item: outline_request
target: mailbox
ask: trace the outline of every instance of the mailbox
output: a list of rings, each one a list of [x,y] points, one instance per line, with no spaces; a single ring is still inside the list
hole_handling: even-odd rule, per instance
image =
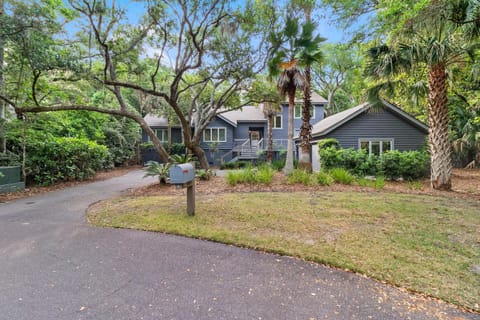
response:
[[[170,183],[173,184],[178,184],[182,185],[190,182],[194,180],[195,178],[195,173],[194,166],[190,163],[186,163],[184,164],[176,164],[171,167],[169,172],[170,178]]]

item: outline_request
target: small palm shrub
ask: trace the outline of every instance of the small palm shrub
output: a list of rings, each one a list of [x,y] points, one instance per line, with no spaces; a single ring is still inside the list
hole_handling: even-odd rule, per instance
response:
[[[316,174],[316,180],[319,185],[324,186],[329,186],[331,185],[333,181],[332,177],[325,172],[321,171],[317,173]]]
[[[310,185],[314,183],[315,181],[313,175],[304,170],[300,169],[294,169],[288,176],[288,183],[290,184],[294,184],[299,183],[305,185]]]
[[[259,183],[263,184],[270,185],[273,179],[275,173],[274,169],[267,165],[263,165],[258,168],[256,176],[256,182]]]
[[[163,163],[161,164],[155,161],[148,161],[144,169],[145,172],[144,177],[153,176],[158,176],[159,182],[161,184],[166,184],[169,176],[169,170],[172,164],[168,163]]]
[[[172,155],[171,156],[171,161],[176,164],[181,164],[190,163],[194,161],[195,161],[195,156],[194,156],[190,154],[174,154]]]
[[[330,170],[330,175],[335,182],[342,184],[348,185],[352,184],[355,180],[355,177],[347,170],[343,168],[334,168]]]

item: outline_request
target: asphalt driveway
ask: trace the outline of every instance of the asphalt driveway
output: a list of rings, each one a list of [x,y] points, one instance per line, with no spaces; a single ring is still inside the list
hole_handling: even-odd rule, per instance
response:
[[[480,319],[480,315],[465,313],[445,303],[410,294],[402,290],[350,273],[307,262],[204,241],[141,231],[95,228],[86,224],[85,211],[89,204],[102,199],[118,195],[128,188],[155,181],[141,178],[142,172],[136,171],[121,177],[78,186],[12,202],[0,204],[0,319],[10,320],[35,319],[227,319]]]

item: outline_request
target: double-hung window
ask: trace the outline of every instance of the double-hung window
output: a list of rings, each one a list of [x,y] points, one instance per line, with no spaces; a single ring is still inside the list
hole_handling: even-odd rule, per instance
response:
[[[375,155],[380,155],[385,152],[389,151],[394,150],[394,139],[392,138],[360,138],[359,141],[359,149],[366,150],[369,154],[370,155],[374,154]]]
[[[294,117],[295,119],[299,119],[302,118],[302,113],[303,105],[301,104],[296,104],[294,110]],[[315,119],[315,109],[314,105],[311,105],[310,111],[311,119]]]
[[[154,129],[152,130],[156,133],[155,134],[162,144],[163,143],[168,143],[168,129]],[[148,137],[148,140],[151,141],[150,137]]]
[[[214,127],[210,128],[206,128],[203,133],[203,138],[204,142],[225,142],[227,141],[227,137],[226,128],[222,127]]]
[[[282,129],[282,120],[283,122],[282,115],[280,114],[275,116],[274,115],[273,122],[273,127],[271,128],[276,129]]]

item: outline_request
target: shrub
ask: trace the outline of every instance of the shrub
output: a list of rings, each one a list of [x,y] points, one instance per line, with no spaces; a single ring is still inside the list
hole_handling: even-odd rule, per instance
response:
[[[265,184],[270,184],[273,178],[275,171],[267,165],[263,165],[258,168],[254,168],[250,166],[243,170],[231,171],[227,173],[227,181],[229,185],[234,186],[240,183],[254,184],[258,183]]]
[[[408,180],[412,180],[424,177],[429,173],[429,154],[423,151],[408,151],[406,152],[394,151],[383,153],[379,160],[379,167],[381,171],[388,178],[392,179],[403,178]]]
[[[20,156],[9,151],[7,151],[3,153],[0,152],[0,166],[18,166],[22,164],[21,158]]]
[[[288,182],[289,184],[293,184],[300,183],[306,185],[310,185],[314,183],[313,175],[304,170],[300,169],[294,169],[288,176]]]
[[[385,185],[385,177],[383,176],[377,176],[375,182],[375,188],[378,189],[383,189]]]
[[[173,154],[172,156],[171,154],[171,158],[173,162],[173,163],[178,164],[190,163],[195,161],[196,159],[196,157],[190,154]]]
[[[28,147],[28,155],[26,161],[26,167],[27,175],[37,183],[41,185],[48,185],[58,181],[83,180],[93,176],[97,170],[101,169],[104,162],[107,157],[108,153],[107,147],[99,145],[92,141],[86,139],[72,138],[54,138],[46,142],[39,142],[31,143]]]
[[[332,177],[327,174],[326,172],[321,171],[316,174],[316,179],[318,184],[324,186],[330,186],[333,181]]]
[[[339,167],[347,169],[353,174],[362,176],[365,175],[374,175],[377,170],[377,165],[378,157],[369,154],[364,150],[356,150],[352,148],[346,149],[336,149],[335,146],[319,150],[321,162],[324,169],[329,169]]]
[[[168,163],[163,163],[161,164],[155,161],[148,161],[144,169],[145,172],[144,177],[153,176],[158,176],[159,182],[161,184],[166,184],[167,180],[169,176],[169,170],[172,164]]]
[[[279,171],[280,171],[284,168],[286,159],[282,159],[280,160],[273,160],[271,164],[271,166],[274,170]]]
[[[334,168],[330,170],[330,175],[335,182],[343,184],[348,185],[352,184],[355,180],[355,177],[347,170],[343,168]]]
[[[250,163],[246,161],[236,161],[234,162],[227,162],[223,163],[220,165],[220,169],[224,170],[233,169],[244,168],[250,165]]]
[[[172,143],[169,148],[169,151],[171,155],[177,155],[175,154],[182,155],[186,153],[186,148],[184,144],[180,143]]]
[[[321,149],[333,147],[337,149],[341,148],[340,147],[339,141],[337,139],[333,138],[327,138],[319,141],[318,144],[319,149]]]
[[[200,169],[195,171],[196,175],[200,180],[204,180],[207,181],[211,179],[211,177],[215,176],[215,172],[213,170],[209,169],[205,170],[206,169]]]

